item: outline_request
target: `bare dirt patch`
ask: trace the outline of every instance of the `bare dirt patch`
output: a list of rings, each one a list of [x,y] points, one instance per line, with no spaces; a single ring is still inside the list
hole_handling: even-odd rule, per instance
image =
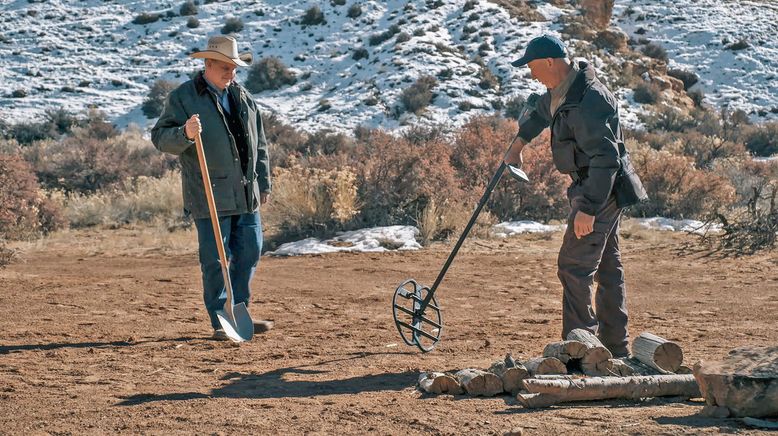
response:
[[[561,330],[560,292],[555,266],[561,235],[527,235],[504,240],[468,240],[438,293],[446,325],[437,350],[425,355],[403,345],[393,325],[390,308],[394,287],[410,276],[430,285],[452,246],[440,244],[418,252],[375,254],[343,254],[290,258],[264,257],[254,284],[252,315],[275,320],[277,328],[240,346],[208,340],[210,329],[202,303],[194,233],[185,231],[165,234],[151,228],[66,232],[33,244],[22,244],[21,259],[0,272],[0,433],[252,433],[500,434],[521,427],[525,433],[622,434],[752,432],[738,421],[696,417],[702,403],[664,401],[583,403],[543,410],[524,410],[512,397],[480,398],[423,395],[414,388],[419,371],[485,367],[509,351],[518,358],[539,355],[545,344],[558,338]],[[732,348],[745,345],[774,345],[778,321],[778,260],[774,252],[738,259],[710,259],[699,255],[677,256],[677,250],[690,236],[627,230],[622,240],[627,273],[632,337],[648,330],[683,345],[687,363],[723,357]]]

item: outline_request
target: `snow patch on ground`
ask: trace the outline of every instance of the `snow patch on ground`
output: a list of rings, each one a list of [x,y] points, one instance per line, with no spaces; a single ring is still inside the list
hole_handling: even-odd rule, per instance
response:
[[[642,226],[653,230],[668,231],[678,231],[690,233],[701,234],[708,232],[716,232],[721,230],[721,225],[710,224],[706,224],[700,221],[688,219],[679,220],[661,217],[654,217],[652,218],[640,218],[634,219]]]
[[[495,237],[504,238],[518,234],[531,233],[545,233],[559,231],[563,231],[566,229],[566,225],[551,225],[543,224],[533,221],[521,220],[523,221],[518,221],[504,222],[497,224],[492,227],[492,231]]]
[[[421,248],[415,237],[419,234],[418,228],[411,226],[387,226],[344,232],[334,238],[322,241],[315,238],[308,238],[304,240],[283,244],[276,250],[267,254],[278,256],[289,256],[311,254],[321,254],[339,252],[383,252],[391,250],[417,250]]]

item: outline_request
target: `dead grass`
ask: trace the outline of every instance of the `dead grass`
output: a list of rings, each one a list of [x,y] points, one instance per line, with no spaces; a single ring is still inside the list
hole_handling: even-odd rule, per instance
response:
[[[59,191],[51,193],[52,200],[59,204],[67,221],[75,228],[103,225],[127,224],[141,222],[164,222],[170,225],[181,220],[183,216],[183,201],[181,191],[181,180],[179,172],[170,172],[161,178],[142,177],[135,181],[116,188],[97,192],[93,194],[63,193]]]

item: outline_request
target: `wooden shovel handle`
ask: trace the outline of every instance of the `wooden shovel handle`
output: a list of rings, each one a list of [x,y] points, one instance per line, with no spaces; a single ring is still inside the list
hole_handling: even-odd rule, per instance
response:
[[[227,299],[224,306],[224,310],[233,318],[232,308],[233,306],[233,295],[227,260],[220,228],[219,221],[212,189],[212,186],[206,161],[200,133],[197,133],[195,139],[195,145],[198,157],[200,169],[202,174],[205,192],[217,249],[219,255],[223,277],[227,294]]]

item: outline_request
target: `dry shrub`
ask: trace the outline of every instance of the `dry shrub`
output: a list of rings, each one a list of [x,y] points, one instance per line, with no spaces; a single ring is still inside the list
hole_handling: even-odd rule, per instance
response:
[[[177,87],[177,83],[161,79],[155,81],[150,89],[148,94],[141,107],[143,114],[148,118],[156,118],[160,116],[164,108],[165,100],[170,92]]]
[[[557,171],[554,164],[550,147],[550,135],[549,131],[545,131],[523,149],[523,169],[530,179],[530,183],[518,183],[507,177],[498,190],[492,208],[492,212],[502,219],[530,219],[545,222],[555,219],[561,219],[566,216],[569,208],[566,191],[571,181],[569,177]]]
[[[633,207],[633,214],[648,216],[660,216],[676,218],[697,218],[704,219],[711,216],[717,209],[725,209],[735,201],[735,190],[725,177],[716,173],[695,168],[691,158],[673,154],[665,150],[655,150],[647,146],[641,146],[631,153],[633,163],[649,195],[649,200]]]
[[[316,235],[323,235],[344,229],[359,212],[359,205],[357,195],[356,175],[349,167],[327,170],[303,166],[299,160],[293,160],[289,168],[276,168],[273,177],[274,185],[273,200],[263,213],[267,224],[278,232],[274,237],[280,241]]]
[[[0,239],[0,270],[12,262],[15,256],[15,250],[7,248],[5,240]]]
[[[662,92],[660,88],[656,83],[642,81],[634,85],[634,93],[633,95],[635,102],[643,104],[655,104],[661,100]]]
[[[263,114],[263,124],[265,135],[269,145],[269,153],[272,157],[274,166],[282,167],[286,167],[290,165],[289,157],[299,156],[303,151],[308,138],[308,135],[292,126],[283,122],[279,116],[274,113]]]
[[[391,224],[399,222],[409,222],[418,217],[429,201],[433,199],[439,204],[459,198],[463,195],[455,177],[455,172],[451,164],[451,147],[441,139],[412,142],[404,138],[399,138],[382,131],[372,131],[363,141],[357,149],[354,158],[362,207],[362,218],[368,225]]]
[[[62,227],[64,223],[59,210],[39,189],[38,182],[30,165],[18,155],[0,155],[0,239],[20,239],[44,233],[48,233]]]
[[[471,218],[475,208],[475,204],[459,201],[444,201],[441,205],[431,200],[416,220],[416,224],[420,232],[420,243],[426,245],[435,240],[440,240],[454,237],[458,238]],[[499,221],[489,210],[483,209],[470,232],[469,236],[488,237],[491,227]]]
[[[181,222],[183,215],[183,200],[181,192],[181,175],[176,171],[170,171],[163,178],[139,177],[134,180],[127,180],[120,184],[98,192],[85,194],[76,192],[70,193],[59,191],[52,193],[52,199],[62,208],[65,217],[72,227],[86,227],[98,225],[117,225],[141,222],[163,222],[169,225]]]
[[[657,131],[657,130],[670,132],[672,131],[681,132],[696,125],[695,120],[688,114],[678,109],[671,106],[664,105],[657,108],[647,116],[641,118],[646,125],[647,131]]]
[[[274,90],[279,89],[284,86],[296,84],[297,79],[295,73],[288,68],[279,57],[266,57],[250,67],[245,85],[248,90],[253,93],[258,93],[267,90]]]
[[[546,18],[536,9],[532,6],[533,2],[525,0],[489,0],[489,2],[499,5],[508,12],[511,17],[516,19],[521,22],[546,21]]]
[[[437,81],[435,77],[427,75],[419,77],[415,83],[401,93],[400,100],[404,108],[408,111],[418,114],[432,102],[434,95],[432,91],[437,85]]]
[[[232,17],[227,19],[224,25],[220,31],[223,34],[227,34],[240,32],[243,29],[244,25],[242,21],[239,17]]]
[[[778,153],[778,121],[773,121],[762,124],[764,125],[744,126],[739,136],[744,143],[747,149],[752,153],[758,156],[770,156]]]
[[[722,225],[723,233],[708,237],[723,254],[736,256],[753,254],[761,250],[775,249],[778,232],[778,208],[775,203],[778,196],[778,162],[757,162],[745,159],[738,161],[728,161],[719,166],[718,170],[729,176],[736,189],[738,200],[734,209],[718,211],[716,218]]]
[[[569,183],[569,178],[555,170],[550,149],[550,135],[545,131],[523,150],[523,169],[531,180],[530,184],[518,183],[506,176],[497,186],[493,192],[488,207],[500,219],[511,219],[520,218],[546,221],[564,216],[567,208],[566,187]],[[465,188],[470,194],[469,198],[474,202],[479,198],[494,173],[516,132],[515,122],[493,117],[474,117],[462,128],[457,137],[453,158],[454,164]]]
[[[745,147],[741,144],[726,140],[716,136],[708,136],[694,130],[683,133],[676,134],[674,140],[666,145],[664,149],[672,153],[687,156],[692,158],[694,163],[697,168],[710,169],[716,160],[721,159],[737,157],[745,157],[746,153]]]
[[[148,140],[143,139],[139,130],[129,130],[120,135],[107,138],[100,138],[106,134],[99,128],[97,132],[84,128],[76,128],[73,135],[57,142],[51,141],[38,142],[25,149],[25,157],[32,165],[43,186],[52,190],[62,190],[66,192],[90,193],[115,186],[128,179],[144,176],[153,177],[160,177],[174,166],[175,158],[159,153]]]
[[[666,62],[669,60],[668,55],[665,49],[661,46],[657,44],[653,43],[648,43],[641,50],[643,54],[649,57]]]

